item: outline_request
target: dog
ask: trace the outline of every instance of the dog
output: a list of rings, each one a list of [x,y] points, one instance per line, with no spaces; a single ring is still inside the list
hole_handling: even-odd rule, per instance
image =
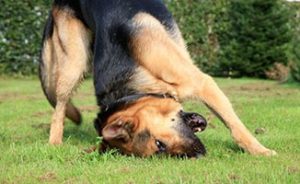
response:
[[[212,77],[204,73],[195,66],[188,52],[180,31],[174,19],[161,0],[54,0],[44,31],[39,72],[43,90],[49,102],[55,109],[52,119],[50,131],[49,143],[54,145],[62,143],[65,116],[77,124],[81,123],[81,114],[71,101],[71,97],[74,91],[83,79],[90,66],[93,70],[94,86],[98,104],[101,110],[95,121],[95,127],[107,146],[118,149],[123,154],[145,157],[160,153],[178,156],[197,157],[205,154],[205,147],[194,132],[205,130],[206,120],[200,114],[184,112],[181,102],[188,99],[200,100],[214,113],[220,118],[229,129],[234,140],[241,148],[254,155],[273,155],[277,153],[265,147],[250,133],[235,113],[230,102],[214,81]]]

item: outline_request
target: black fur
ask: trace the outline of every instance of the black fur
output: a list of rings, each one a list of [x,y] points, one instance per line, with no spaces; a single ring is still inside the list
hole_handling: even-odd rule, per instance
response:
[[[150,14],[160,21],[166,28],[166,30],[172,30],[174,26],[174,22],[172,16],[163,3],[162,0],[83,0],[55,0],[53,6],[62,10],[67,10],[74,14],[75,17],[83,22],[86,26],[93,33],[94,41],[92,47],[94,59],[93,66],[95,92],[97,97],[97,102],[103,111],[109,105],[124,97],[139,94],[138,92],[128,87],[131,77],[134,73],[137,66],[130,53],[128,47],[128,43],[130,38],[137,28],[133,26],[131,20],[133,16],[141,12],[148,13]],[[52,34],[53,30],[52,20],[49,20],[45,32],[48,36]]]
[[[128,84],[137,66],[135,62],[132,58],[127,45],[130,38],[136,30],[136,28],[132,26],[131,18],[139,12],[145,12],[151,14],[159,20],[169,29],[171,29],[173,22],[172,16],[167,10],[162,1],[158,0],[100,0],[102,1],[93,0],[89,1],[81,1],[83,16],[89,27],[95,34],[94,53],[94,83],[96,92],[97,100],[99,106],[105,106],[125,96],[137,94],[138,92],[133,89],[128,88]],[[88,9],[90,11],[83,11]]]
[[[138,29],[132,25],[132,17],[141,12],[150,14],[162,23],[168,31],[172,31],[174,27],[174,21],[171,14],[164,5],[162,0],[54,0],[53,7],[62,11],[66,11],[75,18],[80,20],[93,34],[93,42],[91,46],[93,53],[93,65],[94,83],[97,102],[103,113],[106,107],[127,96],[140,95],[139,92],[129,87],[129,83],[136,69],[137,65],[132,57],[128,47],[129,40]],[[53,16],[50,12],[44,31],[43,40],[50,38],[53,34],[54,24]],[[52,106],[55,106],[56,98],[46,93],[42,82],[43,89]],[[40,75],[41,81],[44,81],[43,70],[43,61],[40,64]],[[111,108],[110,112],[113,110],[118,110],[118,108]],[[106,115],[111,113],[105,112]]]
[[[94,41],[91,46],[93,51],[94,84],[97,98],[97,102],[100,107],[106,106],[123,97],[126,96],[138,94],[138,92],[128,87],[128,83],[134,73],[137,66],[128,50],[128,42],[133,33],[137,30],[132,25],[131,20],[133,16],[141,12],[148,13],[150,14],[160,21],[166,28],[166,30],[172,30],[174,26],[174,21],[171,14],[164,5],[162,0],[54,0],[53,7],[63,10],[69,11],[76,18],[82,21],[89,30],[93,33]],[[45,28],[44,39],[52,36],[53,32],[53,17],[50,15]]]
[[[129,106],[142,97],[149,96],[160,98],[171,97],[161,94],[141,94],[129,85],[138,66],[134,60],[130,52],[129,45],[131,38],[136,34],[140,27],[132,22],[132,18],[139,13],[148,13],[158,20],[172,36],[172,32],[176,26],[171,14],[164,5],[162,0],[54,0],[53,6],[54,10],[66,11],[67,14],[73,18],[80,20],[92,34],[93,40],[90,46],[93,53],[93,65],[94,83],[97,102],[101,109],[94,123],[95,127],[101,137],[103,125],[113,113]],[[191,119],[189,124],[185,123],[181,116],[182,121],[178,126],[172,127],[182,133],[179,135],[191,141],[186,146],[187,156],[196,156],[205,154],[205,149],[203,145],[194,134],[192,130],[193,126],[198,126],[199,122]],[[53,35],[54,23],[54,15],[50,14],[45,29],[43,39],[44,41]],[[142,143],[136,145],[143,145],[142,142],[145,142],[151,137],[149,130],[145,130],[137,136],[137,141]],[[50,103],[54,106],[56,102],[56,97],[47,94],[43,86],[44,91]],[[42,81],[42,86],[45,78],[43,70],[44,66],[42,61],[40,67],[40,77]],[[104,149],[108,146],[106,141],[103,141]],[[68,117],[68,112],[65,113]]]

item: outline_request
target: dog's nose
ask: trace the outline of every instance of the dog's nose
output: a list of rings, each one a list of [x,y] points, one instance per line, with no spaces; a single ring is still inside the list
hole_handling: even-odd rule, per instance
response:
[[[197,113],[188,113],[181,111],[180,114],[184,122],[195,132],[201,132],[205,130],[207,125],[207,122],[205,118],[199,114]]]
[[[194,129],[196,129],[198,131],[203,131],[205,130],[207,126],[207,122],[205,118],[198,114],[193,114],[192,117],[193,115],[192,121]]]

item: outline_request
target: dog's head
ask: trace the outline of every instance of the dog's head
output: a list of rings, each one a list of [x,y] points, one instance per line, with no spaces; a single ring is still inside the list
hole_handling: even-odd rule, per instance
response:
[[[198,157],[205,154],[206,151],[204,146],[194,132],[203,131],[206,127],[206,121],[201,115],[194,113],[187,113],[182,110],[181,104],[170,98],[166,98],[144,97],[129,105],[113,113],[102,122],[101,128],[98,127],[99,134],[103,136],[104,142],[109,145],[109,147],[117,148],[121,153],[129,155],[133,154],[138,156],[145,157],[156,154],[165,153],[174,156]],[[97,125],[99,118],[94,122]]]

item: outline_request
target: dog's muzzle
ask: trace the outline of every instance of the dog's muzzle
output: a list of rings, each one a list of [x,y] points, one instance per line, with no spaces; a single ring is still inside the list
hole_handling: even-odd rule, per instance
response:
[[[205,118],[199,114],[197,113],[186,112],[180,111],[180,115],[184,122],[185,123],[194,131],[192,132],[201,132],[205,130],[207,125],[207,122]]]

